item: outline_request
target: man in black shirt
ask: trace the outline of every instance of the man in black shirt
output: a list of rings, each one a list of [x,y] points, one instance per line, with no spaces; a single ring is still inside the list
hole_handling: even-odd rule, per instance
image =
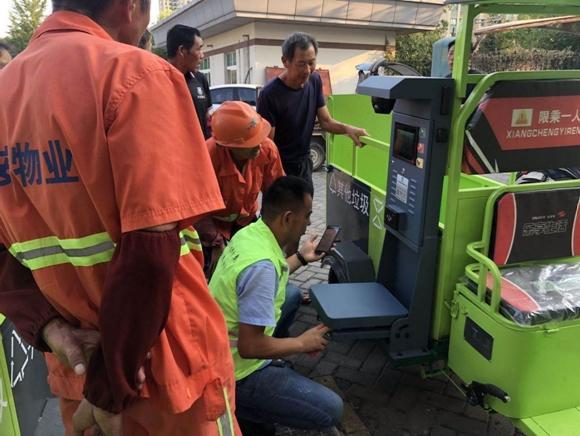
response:
[[[207,120],[207,113],[212,104],[208,81],[203,73],[198,71],[199,66],[204,57],[203,50],[203,42],[199,30],[195,28],[183,25],[175,25],[168,31],[167,38],[167,45],[168,61],[176,68],[183,73],[194,103],[198,118],[200,124],[205,138],[208,139],[211,135]]]
[[[262,89],[258,100],[257,111],[273,125],[270,136],[278,147],[283,165],[286,174],[301,177],[312,185],[312,163],[310,159],[310,141],[317,117],[322,129],[332,133],[345,134],[352,138],[356,146],[362,146],[359,137],[368,135],[365,130],[336,121],[331,117],[325,104],[320,76],[315,72],[318,43],[312,36],[298,32],[289,36],[282,46],[282,61],[286,69],[281,75],[270,82]]]

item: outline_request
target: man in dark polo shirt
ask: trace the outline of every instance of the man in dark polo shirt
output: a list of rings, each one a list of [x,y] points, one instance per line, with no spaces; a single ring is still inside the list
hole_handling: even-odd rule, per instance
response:
[[[268,83],[261,92],[258,100],[257,111],[273,125],[270,136],[278,147],[283,165],[286,174],[301,177],[312,185],[312,163],[310,159],[310,141],[317,117],[322,129],[332,133],[349,135],[357,146],[362,146],[359,137],[368,135],[365,130],[336,121],[331,117],[325,104],[321,78],[315,71],[318,42],[308,34],[297,32],[288,37],[282,45],[282,61],[286,69],[281,75]]]
[[[185,79],[193,100],[199,122],[201,126],[205,139],[207,139],[211,136],[211,132],[208,126],[207,117],[208,109],[212,106],[210,90],[208,82],[204,74],[198,71],[199,66],[204,57],[203,50],[203,42],[199,30],[195,28],[179,24],[172,27],[167,34],[167,45],[168,61],[176,68],[184,74]]]

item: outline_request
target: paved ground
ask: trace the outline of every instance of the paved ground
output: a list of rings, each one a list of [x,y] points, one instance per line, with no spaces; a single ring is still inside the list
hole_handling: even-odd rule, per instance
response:
[[[488,414],[479,408],[468,406],[460,393],[446,378],[441,377],[424,380],[420,377],[418,368],[394,369],[389,366],[385,353],[378,344],[370,341],[332,342],[324,352],[315,357],[295,356],[293,360],[298,371],[325,384],[339,393],[345,399],[345,410],[341,431],[350,436],[376,435],[413,436],[417,435],[444,436],[479,435],[510,436],[516,433],[511,423],[501,416]],[[312,222],[307,234],[321,234],[325,227],[325,172],[317,172],[314,176],[316,194]],[[307,291],[314,284],[325,282],[329,271],[317,264],[312,264],[299,270],[291,277],[291,281]],[[35,436],[55,436],[63,434],[56,401],[50,400]],[[302,306],[291,331],[296,336],[319,321],[312,306]],[[288,436],[317,436],[322,433],[279,428],[277,434]]]

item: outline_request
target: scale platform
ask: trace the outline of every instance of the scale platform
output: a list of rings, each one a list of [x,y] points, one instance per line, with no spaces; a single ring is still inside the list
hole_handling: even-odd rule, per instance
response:
[[[370,329],[389,326],[396,320],[408,315],[408,311],[391,293],[388,289],[378,282],[366,282],[364,283],[315,284],[311,289],[312,301],[323,323],[334,330],[361,329]]]

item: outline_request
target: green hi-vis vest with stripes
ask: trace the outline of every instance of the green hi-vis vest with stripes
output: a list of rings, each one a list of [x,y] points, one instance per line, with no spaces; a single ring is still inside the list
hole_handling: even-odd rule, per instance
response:
[[[33,270],[69,263],[77,267],[88,267],[110,261],[114,253],[115,245],[107,233],[103,232],[79,238],[69,239],[62,239],[52,236],[21,242],[13,243],[9,248],[10,253],[15,257],[26,267]],[[182,256],[188,254],[192,251],[201,251],[202,247],[197,232],[191,228],[180,231],[181,247],[180,252]]]
[[[281,308],[284,303],[288,278],[288,266],[285,256],[274,235],[265,223],[261,219],[237,232],[222,254],[209,284],[212,294],[220,306],[225,316],[235,368],[235,377],[237,381],[249,375],[261,367],[266,362],[262,359],[245,359],[240,356],[237,347],[239,324],[239,316],[237,290],[237,281],[239,276],[247,267],[260,261],[267,260],[272,262],[275,268],[278,279],[278,287],[274,303],[274,318],[278,323],[281,313]],[[264,333],[271,337],[276,326],[267,326]]]

